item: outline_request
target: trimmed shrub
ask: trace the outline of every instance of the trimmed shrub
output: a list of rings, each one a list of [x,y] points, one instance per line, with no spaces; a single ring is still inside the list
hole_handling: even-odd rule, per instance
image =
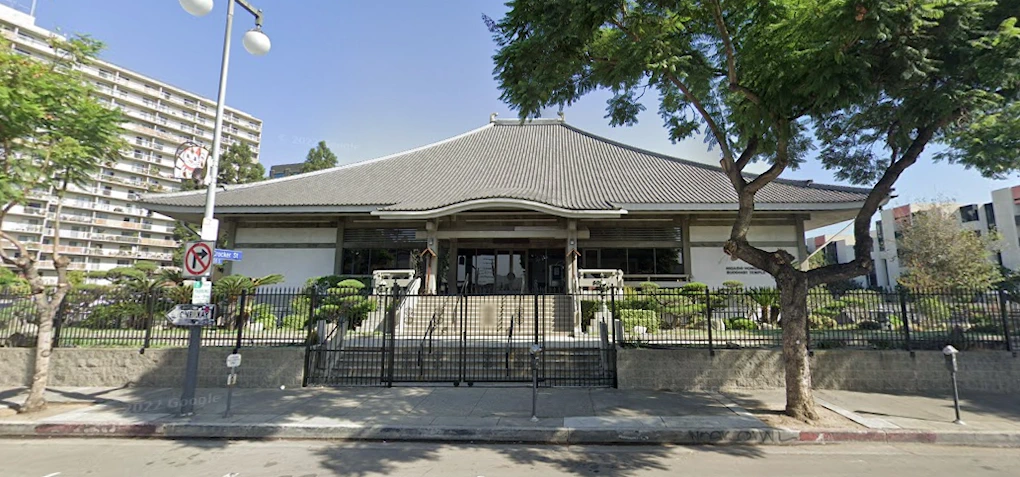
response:
[[[699,282],[691,282],[684,285],[681,289],[686,292],[702,292],[708,289],[708,287],[706,284]]]
[[[757,330],[758,328],[757,324],[753,321],[749,319],[743,318],[738,318],[734,319],[727,320],[727,329],[734,330]]]
[[[658,291],[661,287],[657,284],[653,282],[642,282],[639,286],[640,291],[643,293],[654,293]]]
[[[645,297],[635,296],[616,301],[616,307],[620,310],[645,310],[654,311],[660,309],[660,304],[654,297]]]
[[[304,329],[307,324],[307,319],[306,315],[294,314],[284,316],[281,327],[283,328],[297,330]]]
[[[278,317],[272,313],[272,305],[263,303],[250,306],[248,311],[248,315],[250,322],[263,324],[264,329],[274,329],[277,327]]]
[[[975,333],[996,334],[1001,335],[1003,332],[1001,325],[997,325],[992,323],[985,323],[972,326],[966,330],[966,333]]]
[[[857,323],[857,330],[880,330],[883,328],[881,324],[875,321],[866,320]]]
[[[648,310],[630,309],[624,309],[619,312],[619,317],[625,332],[633,333],[634,326],[642,326],[646,328],[648,333],[654,333],[660,330],[659,318],[656,312]]]
[[[826,330],[835,328],[838,324],[835,319],[830,317],[811,313],[808,320],[809,328],[813,330]]]
[[[723,287],[730,290],[741,290],[744,288],[744,284],[737,280],[727,280],[722,283]]]

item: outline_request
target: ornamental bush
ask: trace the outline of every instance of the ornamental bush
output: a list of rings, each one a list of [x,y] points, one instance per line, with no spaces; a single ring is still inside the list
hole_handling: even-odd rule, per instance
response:
[[[747,330],[745,331],[757,330],[758,328],[757,324],[752,320],[744,318],[728,319],[726,328],[732,330]]]
[[[660,325],[657,313],[649,310],[629,309],[624,309],[619,312],[619,317],[625,332],[634,333],[634,326],[642,326],[646,328],[648,333],[654,333],[660,330]]]

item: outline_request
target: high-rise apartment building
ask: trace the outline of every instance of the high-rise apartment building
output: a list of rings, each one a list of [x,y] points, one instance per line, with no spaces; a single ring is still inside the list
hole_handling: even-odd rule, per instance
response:
[[[97,61],[84,69],[85,76],[93,82],[100,102],[123,111],[127,119],[124,128],[129,147],[115,163],[105,165],[94,175],[95,181],[83,188],[71,187],[64,199],[60,219],[60,251],[70,258],[72,270],[104,270],[133,264],[136,260],[148,260],[171,266],[172,253],[178,245],[173,239],[174,220],[138,207],[134,201],[138,195],[147,192],[169,192],[179,188],[181,182],[173,177],[175,152],[179,145],[188,141],[211,147],[216,106],[214,101],[104,61]],[[2,227],[37,254],[44,274],[52,275],[52,261],[46,259],[51,252],[56,201],[53,190],[30,191],[31,200],[11,210]],[[44,61],[54,57],[47,40],[56,34],[36,26],[33,16],[0,4],[0,33],[18,53]],[[236,109],[226,108],[222,140],[224,149],[237,141],[252,147],[254,159],[258,160],[262,121]],[[13,245],[3,241],[2,246],[13,254]]]

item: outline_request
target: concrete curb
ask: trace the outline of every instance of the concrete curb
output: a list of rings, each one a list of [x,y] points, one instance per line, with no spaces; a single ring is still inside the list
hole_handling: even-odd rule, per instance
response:
[[[855,442],[886,443],[916,443],[1002,447],[1020,447],[1020,432],[874,430],[856,431],[805,430],[801,431],[771,428],[716,429],[594,428],[540,427],[487,427],[368,425],[252,424],[236,423],[182,423],[160,422],[143,423],[83,422],[2,422],[0,426],[0,438],[48,437],[151,438],[278,439],[462,442],[468,441],[505,443],[516,442],[547,444],[631,444],[744,445],[783,445]]]

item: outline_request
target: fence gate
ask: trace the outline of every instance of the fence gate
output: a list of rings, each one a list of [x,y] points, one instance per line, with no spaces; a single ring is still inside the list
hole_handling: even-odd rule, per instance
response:
[[[615,382],[615,353],[612,329],[608,324],[593,326],[584,333],[574,334],[571,297],[564,295],[405,295],[380,299],[380,306],[358,323],[342,319],[337,323],[319,322],[311,334],[306,359],[305,384],[313,386],[388,386],[405,384],[471,386],[477,383],[496,383],[526,386],[532,383],[532,346],[538,344],[541,348],[537,361],[539,383],[543,386],[613,386]]]

